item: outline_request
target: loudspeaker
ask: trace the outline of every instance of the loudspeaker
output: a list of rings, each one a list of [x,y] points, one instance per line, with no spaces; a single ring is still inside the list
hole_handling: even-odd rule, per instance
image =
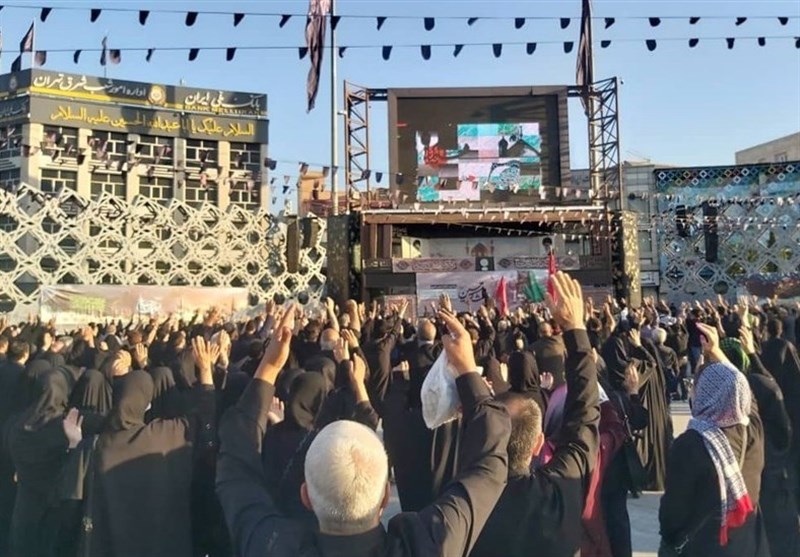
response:
[[[717,262],[718,256],[718,208],[715,202],[707,202],[703,204],[703,226],[705,249],[705,260],[712,263]]]
[[[299,268],[300,250],[299,225],[296,218],[289,218],[287,222],[286,244],[285,248],[287,268],[287,272],[292,273],[297,273]]]
[[[302,249],[310,249],[316,246],[320,231],[320,224],[316,218],[307,218],[302,220],[302,228],[303,236]]]
[[[676,227],[677,233],[679,237],[689,237],[688,219],[685,205],[677,205],[675,209]]]

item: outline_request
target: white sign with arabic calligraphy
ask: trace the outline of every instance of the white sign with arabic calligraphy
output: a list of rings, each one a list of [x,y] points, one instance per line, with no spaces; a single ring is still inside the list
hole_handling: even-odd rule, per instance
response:
[[[515,309],[518,304],[518,291],[517,287],[518,277],[517,271],[496,271],[494,272],[462,272],[440,273],[421,273],[416,275],[418,308],[430,307],[433,302],[438,304],[439,296],[444,293],[448,294],[452,302],[455,312],[466,311],[471,307],[474,311],[483,303],[484,297],[495,298],[499,282],[504,276],[506,281],[507,300],[510,308]]]

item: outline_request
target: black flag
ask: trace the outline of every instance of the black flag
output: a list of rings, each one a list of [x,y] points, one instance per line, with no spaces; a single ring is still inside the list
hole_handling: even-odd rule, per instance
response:
[[[40,18],[42,22],[45,22],[49,16],[52,10],[53,9],[49,7],[45,7],[41,9]]]
[[[90,21],[93,23],[97,21],[101,14],[101,9],[91,9],[90,16]]]
[[[145,25],[149,16],[150,12],[146,10],[140,10],[139,13],[139,22],[141,25]]]
[[[382,56],[383,60],[389,60],[391,55],[392,50],[392,46],[383,46],[382,49]]]
[[[308,103],[307,110],[311,111],[314,107],[319,85],[324,48],[326,25],[326,17],[330,11],[330,0],[310,0],[306,29],[306,45],[310,55],[311,65],[307,79],[307,95]]]
[[[21,41],[20,44],[20,53],[29,52],[33,52],[34,38],[34,24],[32,23],[28,31]]]
[[[19,55],[12,63],[10,72],[11,71],[12,73],[21,71],[22,59],[22,55]]]
[[[151,48],[147,50],[146,59],[147,62],[150,62],[153,55],[155,49]]]
[[[588,89],[594,82],[592,52],[592,9],[591,0],[583,0],[582,7],[582,12],[581,25],[576,68],[576,83],[579,87],[586,88],[582,101],[584,105],[584,109],[588,111]],[[566,48],[565,42],[565,52],[569,52]]]
[[[80,50],[76,50],[73,55],[73,62],[78,65],[80,57],[82,51]]]
[[[235,27],[239,25],[246,15],[242,13],[234,13],[233,16],[233,24]]]
[[[226,51],[226,60],[231,62],[234,58],[236,53],[236,48],[234,47],[228,47]]]

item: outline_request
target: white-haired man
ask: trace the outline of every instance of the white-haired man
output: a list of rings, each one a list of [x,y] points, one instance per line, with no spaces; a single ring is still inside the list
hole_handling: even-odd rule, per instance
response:
[[[271,556],[292,557],[340,556],[344,557],[461,556],[468,554],[505,486],[508,465],[506,448],[510,434],[510,420],[503,406],[494,401],[478,373],[469,335],[450,312],[440,314],[450,332],[443,341],[449,361],[460,377],[456,379],[463,415],[463,428],[459,458],[460,472],[453,482],[433,504],[416,513],[401,513],[389,522],[388,533],[379,520],[389,501],[388,464],[381,442],[374,433],[356,423],[336,422],[323,429],[311,444],[305,462],[305,483],[301,489],[301,498],[317,517],[320,531],[315,533],[302,524],[283,518],[264,486],[260,452],[275,381],[289,354],[294,309],[286,313],[275,338],[269,343],[255,377],[236,406],[225,415],[220,428],[221,448],[217,472],[217,490],[233,540],[241,557]]]

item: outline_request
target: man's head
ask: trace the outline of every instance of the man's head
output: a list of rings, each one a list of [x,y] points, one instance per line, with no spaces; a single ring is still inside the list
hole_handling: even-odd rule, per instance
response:
[[[23,365],[28,361],[30,354],[30,346],[27,342],[15,340],[15,341],[10,342],[7,355],[8,360]]]
[[[317,517],[321,531],[326,534],[341,535],[352,535],[369,531],[378,525],[382,513],[389,501],[388,468],[387,458],[383,445],[374,432],[365,426],[349,420],[342,420],[333,423],[322,429],[310,445],[305,461],[305,482],[301,488],[301,499],[306,507],[312,510]]]
[[[496,398],[505,405],[511,418],[512,430],[508,445],[509,475],[513,477],[529,476],[532,459],[537,457],[541,451],[545,440],[542,427],[542,413],[536,402],[517,393],[506,392]]]
[[[665,344],[666,340],[667,340],[668,334],[666,330],[662,328],[659,328],[654,331],[653,336],[654,339],[657,344],[661,345]]]
[[[767,321],[767,332],[771,338],[780,338],[783,333],[783,324],[778,318],[772,318]]]
[[[436,337],[436,328],[434,324],[430,320],[426,319],[420,319],[418,323],[417,332],[418,339],[423,342],[433,342]]]
[[[539,333],[540,337],[551,337],[553,334],[553,330],[552,326],[549,322],[545,321],[540,325],[539,329]]]
[[[323,351],[333,351],[336,347],[340,339],[339,331],[330,328],[326,329],[321,333],[319,342],[320,346]]]
[[[50,331],[44,331],[41,335],[39,342],[39,347],[42,351],[46,351],[50,349],[52,345],[53,341],[53,336]]]

